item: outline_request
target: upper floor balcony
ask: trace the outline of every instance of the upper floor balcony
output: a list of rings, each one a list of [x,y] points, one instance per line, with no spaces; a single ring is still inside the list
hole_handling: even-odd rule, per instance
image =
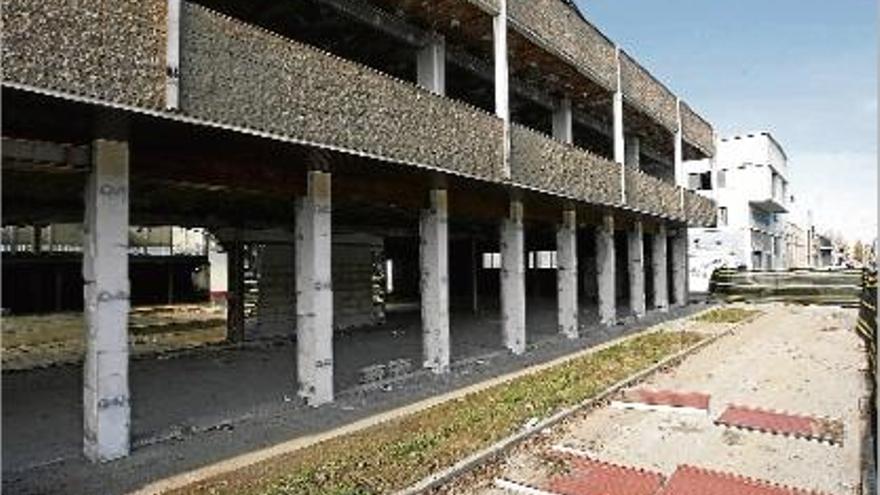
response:
[[[327,50],[315,32],[310,43],[280,34],[282,20],[272,18],[271,29],[183,1],[179,19],[178,65],[169,74],[169,14],[166,0],[103,2],[96,0],[12,0],[4,6],[3,85],[207,126],[371,158],[377,163],[395,163],[532,190],[598,205],[605,205],[696,224],[715,221],[711,203],[666,181],[620,166],[602,151],[601,138],[576,140],[574,145],[564,144],[542,133],[516,125],[510,130],[510,159],[505,160],[505,123],[486,109],[480,96],[487,86],[453,87],[448,97],[435,94],[407,80],[406,57],[389,54],[401,64],[386,72]],[[569,88],[574,103],[589,106],[589,98],[605,98],[609,93],[608,63],[617,63],[606,39],[560,1],[546,0],[547,10],[539,13],[531,2],[511,2],[512,67],[524,60],[548,60],[548,73],[569,71],[569,79],[550,77],[558,86],[548,86],[548,91]],[[429,20],[423,9],[437,16],[474,15],[472,25],[443,35],[478,54],[481,41],[473,37],[491,24],[493,1],[446,0],[426,6],[401,1],[397,21],[449,31],[453,24]],[[623,92],[638,125],[672,132],[674,96],[626,55]],[[711,127],[682,105],[682,129],[692,149],[709,151]],[[564,18],[569,27],[559,32],[555,21]],[[372,5],[387,9],[393,0],[377,1]],[[529,71],[524,64],[512,69],[514,75]],[[595,119],[591,133],[602,127],[602,119]],[[345,47],[356,55],[357,47]]]

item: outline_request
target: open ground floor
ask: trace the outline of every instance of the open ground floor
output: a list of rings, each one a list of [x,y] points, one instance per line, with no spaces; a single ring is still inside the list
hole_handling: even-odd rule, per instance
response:
[[[514,355],[502,347],[500,324],[453,313],[451,366],[448,373],[439,375],[414,367],[393,378],[365,382],[366,373],[374,364],[419,360],[421,335],[417,312],[392,312],[382,327],[335,335],[333,341],[336,364],[334,375],[336,401],[313,409],[296,399],[296,342],[291,339],[261,339],[234,346],[214,347],[134,359],[129,370],[132,399],[132,456],[107,464],[92,464],[82,457],[81,429],[83,409],[81,401],[82,365],[70,364],[3,374],[3,455],[4,491],[11,493],[124,493],[156,481],[255,450],[346,425],[354,421],[584,349],[702,309],[704,305],[694,304],[666,312],[652,311],[642,319],[624,318],[620,324],[609,327],[586,319],[576,340],[557,334],[552,307],[533,308],[529,320],[529,342],[523,355]]]

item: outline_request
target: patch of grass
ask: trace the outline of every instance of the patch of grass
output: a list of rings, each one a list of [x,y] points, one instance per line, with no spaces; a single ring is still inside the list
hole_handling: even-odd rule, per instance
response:
[[[656,332],[634,338],[557,366],[444,403],[416,413],[333,439],[177,490],[176,494],[220,494],[235,493],[269,495],[365,495],[392,492],[403,488],[519,430],[530,420],[542,418],[594,396],[613,384],[698,342],[704,337],[692,332]]]
[[[731,307],[713,309],[695,317],[693,320],[708,323],[738,323],[760,313],[761,311],[742,308]]]

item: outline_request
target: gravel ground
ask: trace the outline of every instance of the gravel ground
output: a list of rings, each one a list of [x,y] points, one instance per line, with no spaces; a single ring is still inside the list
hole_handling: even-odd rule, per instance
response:
[[[535,486],[546,480],[551,467],[542,455],[550,445],[562,445],[582,450],[595,459],[671,474],[679,464],[688,464],[836,495],[858,494],[861,472],[861,448],[867,420],[859,409],[868,394],[864,372],[866,365],[863,347],[854,330],[856,311],[831,307],[801,307],[775,305],[763,307],[767,314],[699,352],[676,368],[654,376],[640,387],[712,394],[709,415],[619,409],[608,406],[554,429],[546,439],[533,447],[516,451],[505,459],[498,475]],[[794,414],[831,417],[843,421],[845,428],[843,446],[758,432],[723,428],[712,423],[729,403],[779,410]],[[466,490],[472,494],[499,495],[506,493],[491,486],[491,475]]]
[[[533,331],[528,353],[518,357],[499,350],[478,355],[476,351],[489,349],[498,336],[490,331],[485,343],[476,338],[487,327],[460,324],[455,331],[464,335],[457,341],[469,348],[457,352],[458,360],[450,374],[440,378],[417,372],[387,387],[360,389],[353,383],[358,355],[363,360],[365,345],[375,352],[382,348],[410,349],[405,342],[389,340],[392,346],[379,345],[391,334],[362,334],[340,338],[338,368],[348,368],[336,376],[342,392],[335,403],[316,409],[305,408],[293,400],[292,373],[295,368],[293,344],[192,354],[165,360],[139,360],[132,363],[133,426],[136,448],[130,458],[104,465],[90,465],[79,456],[81,431],[80,395],[81,372],[78,366],[66,366],[4,375],[3,442],[3,493],[124,493],[160,479],[303,436],[336,428],[348,423],[540,363],[632,333],[663,320],[691,314],[706,307],[697,304],[663,315],[656,313],[641,321],[611,328],[588,326],[580,339],[571,341],[557,337],[546,324]]]

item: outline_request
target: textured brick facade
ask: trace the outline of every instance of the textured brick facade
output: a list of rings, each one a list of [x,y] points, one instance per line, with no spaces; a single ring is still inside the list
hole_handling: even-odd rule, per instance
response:
[[[716,206],[713,201],[698,194],[692,191],[685,191],[685,197],[686,215],[689,225],[696,226],[710,227],[716,225]]]
[[[672,219],[683,219],[679,190],[672,184],[629,167],[625,167],[626,185],[626,195],[627,205],[639,211]]]
[[[424,165],[490,180],[500,177],[502,170],[502,122],[493,116],[461,103],[434,95],[412,84],[389,77],[364,66],[341,59],[322,51],[187,3],[183,11],[181,77],[181,109],[183,113],[201,118],[283,135],[306,142],[351,150],[397,162]]]
[[[151,108],[163,108],[165,100],[166,1],[162,0],[120,0],[116,1],[88,0],[9,0],[4,2],[2,12],[3,30],[2,57],[4,81],[60,91],[122,104]]]
[[[513,125],[511,129],[511,180],[514,184],[596,204],[620,205],[621,199],[620,167],[616,164],[578,148],[564,144],[521,126]]]
[[[592,26],[584,21],[575,11],[558,0],[509,0],[508,7],[511,27],[531,38],[545,49],[561,57],[576,67],[583,73],[589,74],[599,83],[607,89],[612,90],[616,87],[616,75],[615,46]]]
[[[706,121],[690,108],[686,103],[681,102],[681,113],[683,136],[684,140],[698,148],[708,155],[715,155],[715,145],[713,135],[713,130],[710,124]]]
[[[626,101],[656,120],[670,131],[675,132],[678,126],[677,109],[677,98],[664,85],[660,83],[646,70],[623,51],[620,55],[621,73],[621,82],[623,94]]]

